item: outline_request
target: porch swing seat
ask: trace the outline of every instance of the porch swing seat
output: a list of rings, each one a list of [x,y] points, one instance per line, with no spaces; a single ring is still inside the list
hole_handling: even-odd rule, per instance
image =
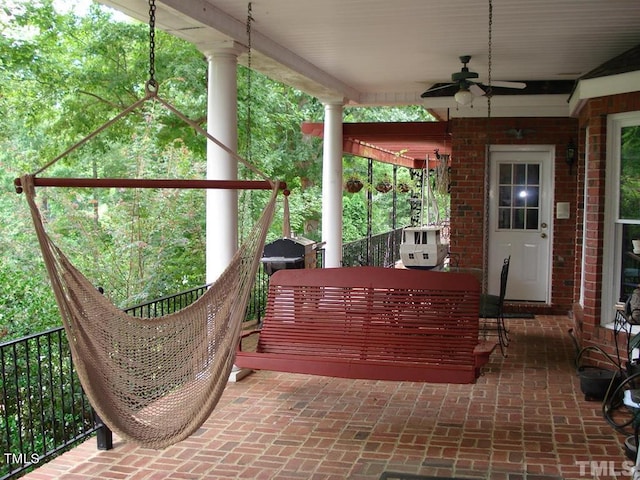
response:
[[[242,334],[235,362],[236,366],[242,368],[359,379],[440,383],[475,383],[495,346],[495,342],[479,341],[479,321],[480,283],[471,274],[371,267],[348,267],[317,269],[280,270],[271,277],[267,298],[267,309],[261,328]],[[244,348],[256,334],[258,338],[253,351]]]

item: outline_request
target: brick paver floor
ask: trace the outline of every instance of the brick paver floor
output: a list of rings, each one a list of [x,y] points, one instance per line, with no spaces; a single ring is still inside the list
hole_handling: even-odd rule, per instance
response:
[[[194,436],[162,451],[140,448],[116,439],[113,451],[97,451],[94,438],[36,470],[24,478],[32,480],[101,478],[148,480],[185,479],[378,480],[385,471],[475,479],[518,480],[605,478],[630,477],[622,446],[625,435],[617,432],[603,419],[600,403],[584,400],[574,366],[575,350],[568,331],[573,322],[565,316],[538,316],[534,319],[507,319],[512,339],[506,359],[496,350],[484,375],[474,385],[449,385],[400,382],[359,381],[261,371],[229,385],[214,413]]]

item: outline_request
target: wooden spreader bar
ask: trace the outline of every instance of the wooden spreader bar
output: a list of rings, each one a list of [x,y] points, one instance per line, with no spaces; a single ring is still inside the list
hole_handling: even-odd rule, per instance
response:
[[[34,177],[34,185],[40,187],[70,187],[103,188],[147,188],[204,189],[257,190],[273,190],[273,184],[266,180],[210,180],[188,179],[135,179],[113,178],[70,178]],[[21,178],[15,178],[14,183],[17,193],[23,193]],[[286,182],[279,182],[279,190],[286,190]]]

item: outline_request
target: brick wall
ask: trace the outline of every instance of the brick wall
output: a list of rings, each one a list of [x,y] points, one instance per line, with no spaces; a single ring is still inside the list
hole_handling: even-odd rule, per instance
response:
[[[601,296],[602,292],[602,254],[603,248],[604,214],[607,131],[607,115],[632,111],[640,111],[640,92],[590,99],[580,111],[579,126],[582,133],[580,148],[580,158],[585,158],[584,133],[589,126],[589,161],[588,182],[586,190],[586,197],[583,201],[584,210],[579,214],[586,219],[586,236],[584,240],[585,268],[583,273],[585,286],[584,305],[575,304],[573,308],[576,330],[582,346],[596,345],[611,354],[615,353],[614,340],[611,331],[600,327]],[[576,285],[579,285],[581,268],[582,242],[580,242],[574,267],[576,272]],[[573,297],[578,298],[579,291],[577,287]],[[583,183],[579,191],[582,195]]]
[[[571,218],[566,220],[554,220],[552,290],[552,302],[550,306],[539,307],[526,306],[527,310],[551,314],[566,313],[571,310],[576,282],[574,271],[576,251],[576,236],[581,227],[578,204],[578,169],[575,165],[571,175],[565,160],[567,144],[572,137],[577,144],[579,136],[578,120],[571,118],[492,118],[489,124],[486,118],[460,118],[451,120],[452,144],[451,204],[451,251],[460,255],[460,266],[482,268],[484,203],[485,193],[485,149],[488,141],[493,145],[555,145],[556,153],[554,174],[555,192],[554,202],[569,202],[571,206]],[[526,130],[524,138],[518,139],[506,133],[513,128]]]

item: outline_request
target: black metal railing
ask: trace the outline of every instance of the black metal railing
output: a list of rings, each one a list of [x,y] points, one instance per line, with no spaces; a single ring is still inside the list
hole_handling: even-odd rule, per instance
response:
[[[98,449],[111,449],[111,432],[102,423],[88,401],[75,371],[64,327],[58,327],[43,332],[0,344],[0,392],[2,399],[0,406],[0,465],[0,480],[5,480],[19,476],[45,462],[90,436],[97,433]],[[342,254],[355,266],[362,259],[370,258],[373,265],[390,266],[398,259],[401,229],[389,233],[346,244]],[[175,312],[194,302],[208,289],[208,284],[127,308],[126,312],[136,317],[151,318]],[[259,322],[264,314],[268,279],[264,269],[260,268],[247,306],[246,320]],[[324,250],[317,249],[317,267],[324,267]]]
[[[71,445],[97,431],[102,425],[95,419],[93,410],[82,389],[74,368],[65,331],[61,327],[0,344],[0,376],[3,400],[0,406],[0,453],[4,454],[0,461],[0,478],[5,479],[23,472],[51,458]]]
[[[202,296],[211,285],[208,284],[185,291],[126,308],[124,311],[133,316],[141,318],[152,318],[161,316],[176,312],[186,307]],[[268,284],[268,276],[261,267],[257,272],[255,282],[250,295],[245,318],[246,321],[259,320],[264,312],[266,297],[266,291]]]
[[[196,300],[201,297],[204,292],[209,288],[209,285],[203,285],[190,290],[167,296],[127,308],[124,311],[130,315],[141,318],[152,318],[161,316],[178,311],[192,303]]]
[[[392,267],[400,258],[400,246],[402,235],[402,228],[350,242],[343,245],[342,266],[360,266],[367,265],[371,266]]]

